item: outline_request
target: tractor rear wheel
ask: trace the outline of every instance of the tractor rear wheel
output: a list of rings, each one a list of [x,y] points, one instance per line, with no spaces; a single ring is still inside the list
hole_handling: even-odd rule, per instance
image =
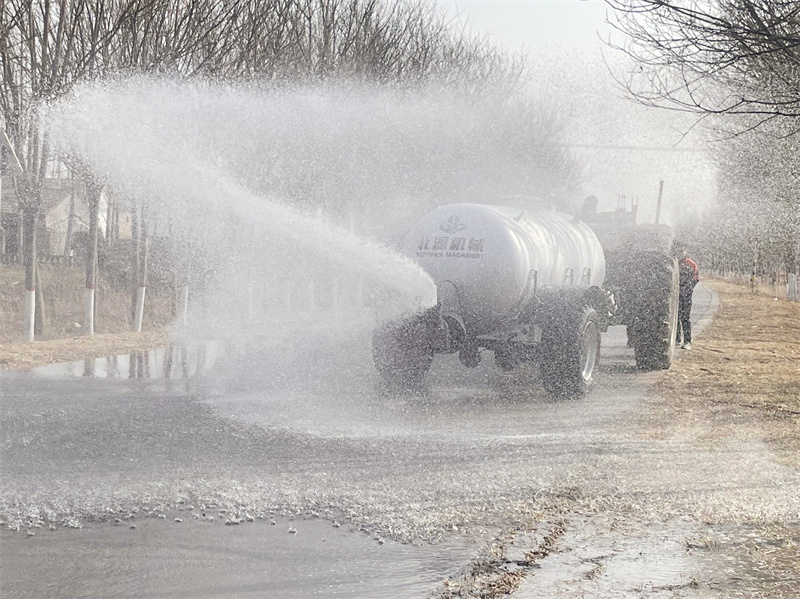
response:
[[[636,299],[632,311],[632,321],[628,327],[638,369],[650,371],[669,369],[673,359],[677,329],[678,311],[679,275],[676,259],[663,255],[655,258],[651,257],[646,264],[642,264],[640,286],[635,295]]]
[[[541,369],[543,385],[549,394],[555,397],[576,398],[586,394],[594,382],[594,377],[600,354],[600,319],[594,308],[586,305],[582,310],[569,313],[559,322],[550,324],[547,330],[543,331],[543,347]]]

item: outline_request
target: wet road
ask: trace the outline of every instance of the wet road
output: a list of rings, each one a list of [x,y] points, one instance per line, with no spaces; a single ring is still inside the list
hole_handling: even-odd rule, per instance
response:
[[[449,358],[437,360],[427,386],[415,393],[386,388],[372,371],[365,327],[297,335],[290,343],[206,353],[203,372],[189,378],[123,378],[133,370],[118,362],[116,372],[101,364],[71,366],[73,377],[54,368],[32,373],[5,373],[2,377],[0,516],[6,525],[0,533],[1,597],[418,597],[446,593],[444,579],[459,580],[496,545],[506,545],[508,554],[529,551],[536,535],[555,531],[570,548],[519,567],[524,578],[517,594],[524,597],[587,596],[586,585],[602,582],[597,597],[711,592],[711,587],[692,584],[720,566],[687,556],[683,540],[705,535],[703,521],[746,521],[799,514],[796,493],[771,491],[798,477],[772,462],[763,446],[698,447],[690,436],[660,437],[651,425],[653,405],[645,390],[659,375],[637,373],[620,326],[603,335],[603,369],[596,390],[579,401],[552,401],[541,391],[534,372],[498,373],[489,354],[480,368],[468,371]],[[702,285],[696,290],[694,320],[712,311],[712,296]],[[663,557],[639,570],[630,567],[643,555],[630,550],[630,542]],[[621,574],[585,578],[590,568]],[[198,355],[187,354],[187,375],[197,366]]]

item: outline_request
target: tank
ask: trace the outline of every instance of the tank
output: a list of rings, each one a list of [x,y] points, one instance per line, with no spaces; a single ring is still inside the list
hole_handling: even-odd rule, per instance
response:
[[[437,284],[441,303],[445,295],[475,335],[486,334],[497,328],[498,322],[520,311],[530,302],[537,290],[549,288],[602,286],[605,274],[605,259],[600,241],[589,226],[569,215],[553,211],[527,211],[501,206],[460,203],[440,207],[420,219],[407,235],[403,245],[404,251],[425,269]]]
[[[554,397],[580,397],[591,387],[600,352],[601,337],[615,311],[614,295],[604,288],[605,258],[599,239],[589,226],[573,216],[547,210],[523,210],[500,206],[460,203],[440,207],[419,220],[404,239],[404,251],[430,274],[437,286],[437,305],[420,314],[379,323],[373,334],[373,359],[377,372],[390,383],[418,385],[431,367],[435,355],[457,353],[462,366],[473,368],[479,365],[485,352],[492,352],[497,369],[507,372],[525,364],[539,364],[542,386]]]

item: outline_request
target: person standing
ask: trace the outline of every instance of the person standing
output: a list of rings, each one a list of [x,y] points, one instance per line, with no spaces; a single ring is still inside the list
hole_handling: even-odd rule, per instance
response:
[[[692,303],[693,290],[699,280],[699,272],[698,265],[688,257],[685,250],[679,264],[680,281],[677,336],[677,342],[682,342],[681,348],[691,350],[691,323],[690,318]]]

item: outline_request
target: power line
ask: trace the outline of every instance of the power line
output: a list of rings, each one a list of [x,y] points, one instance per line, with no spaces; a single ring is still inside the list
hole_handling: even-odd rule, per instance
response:
[[[639,151],[685,153],[703,153],[707,152],[707,148],[695,147],[682,148],[672,147],[648,146],[620,145],[586,144],[565,144],[566,147],[571,148],[597,149],[610,150]]]

